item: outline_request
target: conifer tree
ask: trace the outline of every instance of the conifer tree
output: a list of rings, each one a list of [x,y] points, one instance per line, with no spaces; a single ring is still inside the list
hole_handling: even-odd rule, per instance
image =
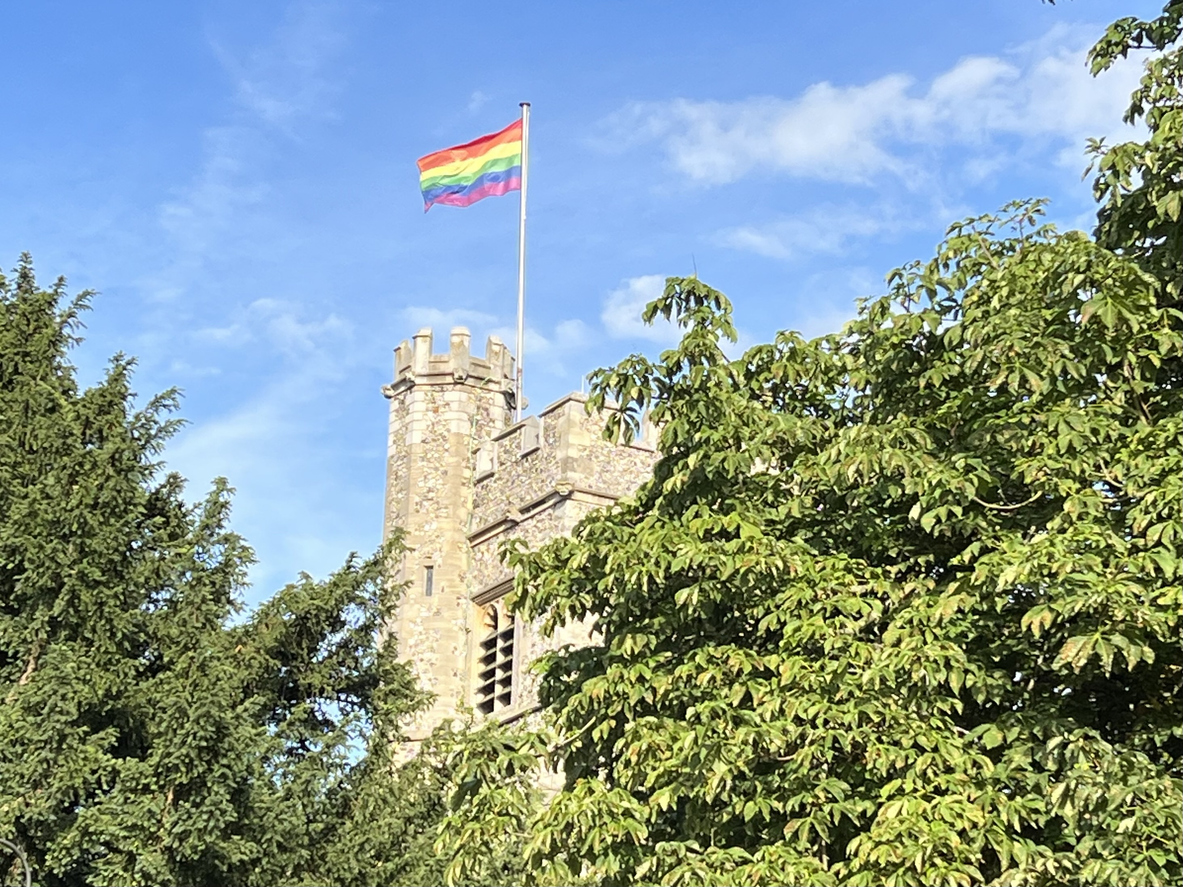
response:
[[[99,384],[82,391],[68,358],[90,293],[68,298],[63,280],[41,289],[26,254],[10,278],[0,276],[0,837],[22,847],[42,885],[365,884],[406,882],[432,870],[430,855],[412,852],[416,836],[432,828],[440,802],[438,791],[400,791],[391,755],[399,718],[423,701],[407,670],[377,643],[380,615],[391,605],[387,566],[398,542],[368,560],[353,558],[323,583],[303,575],[244,619],[240,601],[253,553],[228,527],[230,490],[221,479],[197,507],[185,503],[182,480],[158,460],[176,425],[177,392],[164,392],[137,409],[130,386],[133,360],[117,355]],[[388,798],[379,822],[364,799]],[[369,846],[367,867],[349,854],[352,846]],[[374,832],[384,827],[405,837],[400,843]]]

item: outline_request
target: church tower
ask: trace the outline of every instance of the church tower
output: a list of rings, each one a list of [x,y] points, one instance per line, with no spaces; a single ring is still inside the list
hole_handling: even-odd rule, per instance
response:
[[[514,579],[498,555],[503,542],[516,538],[532,549],[569,532],[589,513],[632,493],[651,473],[656,454],[653,429],[647,427],[639,439],[617,444],[604,438],[604,415],[588,413],[585,396],[571,393],[533,415],[513,422],[514,360],[503,343],[491,336],[483,359],[471,356],[469,331],[452,329],[447,353],[433,354],[432,332],[425,328],[395,350],[395,379],[382,390],[389,402],[389,422],[385,538],[401,527],[408,550],[393,577],[407,588],[385,632],[386,642],[397,642],[399,659],[410,662],[424,688],[435,695],[433,706],[406,726],[410,741],[421,740],[444,720],[465,710],[506,721],[522,716],[537,707],[537,680],[528,667],[540,654],[561,644],[586,644],[589,638],[586,625],[567,625],[546,638],[506,609],[504,599]]]
[[[432,331],[425,328],[395,350],[395,380],[382,391],[389,400],[389,423],[384,538],[396,527],[402,527],[408,551],[394,580],[408,583],[393,623],[387,627],[397,639],[400,659],[411,661],[424,688],[436,696],[433,706],[408,727],[411,740],[417,740],[468,701],[469,671],[467,660],[470,628],[469,549],[467,538],[470,528],[476,459],[487,441],[510,424],[514,373],[512,356],[499,339],[490,336],[483,359],[470,355],[470,332],[462,327],[452,329],[447,353],[434,354]]]

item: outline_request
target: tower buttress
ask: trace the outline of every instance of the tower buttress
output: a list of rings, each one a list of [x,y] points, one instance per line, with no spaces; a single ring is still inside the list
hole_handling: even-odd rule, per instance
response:
[[[470,630],[469,542],[476,464],[481,447],[510,424],[514,359],[499,338],[489,337],[484,359],[470,355],[470,331],[460,327],[452,329],[447,354],[432,354],[432,331],[425,328],[395,350],[395,379],[382,393],[390,400],[384,538],[400,527],[408,550],[394,579],[408,584],[386,633],[397,642],[399,659],[411,662],[423,687],[436,696],[430,708],[407,726],[409,739],[421,739],[466,701],[470,674],[468,634]]]

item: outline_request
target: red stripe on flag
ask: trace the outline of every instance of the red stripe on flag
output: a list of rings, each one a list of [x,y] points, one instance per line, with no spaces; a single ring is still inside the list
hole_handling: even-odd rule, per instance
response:
[[[417,161],[418,167],[421,172],[453,162],[480,157],[495,146],[522,140],[522,121],[519,119],[497,133],[486,135],[467,143],[438,151],[424,156]]]

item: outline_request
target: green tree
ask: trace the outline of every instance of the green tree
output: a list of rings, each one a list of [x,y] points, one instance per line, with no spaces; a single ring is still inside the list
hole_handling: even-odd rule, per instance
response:
[[[399,719],[424,701],[405,667],[377,642],[380,619],[392,603],[387,564],[398,543],[366,560],[352,558],[323,583],[303,575],[244,619],[239,598],[253,554],[228,525],[230,490],[220,480],[200,506],[185,503],[181,477],[164,471],[158,457],[175,427],[176,392],[166,392],[137,409],[129,385],[133,361],[117,355],[100,384],[81,391],[67,357],[90,293],[68,299],[63,281],[42,290],[25,255],[11,279],[0,276],[0,835],[25,849],[41,884],[387,884],[439,879],[428,844],[441,811],[441,788],[416,782],[416,769],[398,771],[391,757]]]
[[[525,852],[544,797],[539,784],[545,776],[538,765],[549,756],[545,740],[548,733],[534,725],[517,724],[508,728],[491,719],[479,724],[467,723],[453,733],[447,724],[440,732],[438,750],[447,776],[445,788],[450,800],[447,812],[438,822],[435,850],[438,859],[449,863],[444,873],[447,884],[525,887],[539,883]]]
[[[1123,120],[1129,124],[1146,123],[1151,136],[1144,142],[1127,142],[1108,148],[1099,139],[1089,142],[1097,170],[1093,192],[1102,205],[1098,214],[1097,243],[1134,260],[1161,283],[1160,303],[1178,308],[1183,297],[1183,226],[1179,225],[1183,207],[1183,70],[1182,47],[1178,45],[1183,21],[1183,0],[1170,0],[1159,17],[1147,22],[1130,16],[1114,22],[1090,53],[1093,75],[1101,73],[1136,49],[1157,51],[1145,64],[1145,73]]]
[[[720,344],[736,338],[726,297],[693,278],[672,278],[645,316],[674,318],[685,330],[680,345],[654,361],[636,355],[596,375],[592,403],[624,406],[608,433],[631,432],[645,409],[661,429],[661,460],[634,499],[585,519],[572,535],[534,552],[512,549],[520,612],[549,626],[586,619],[596,631],[592,646],[553,653],[540,664],[547,730],[492,737],[467,754],[477,786],[461,794],[441,839],[454,881],[465,878],[471,848],[497,839],[472,813],[517,809],[535,878],[547,884],[990,884],[1166,885],[1183,880],[1183,647],[1180,640],[1180,503],[1183,499],[1183,316],[1179,307],[1180,2],[1171,2],[1157,21],[1116,23],[1092,54],[1098,69],[1140,43],[1166,51],[1152,59],[1129,114],[1149,127],[1149,141],[1096,150],[1101,208],[1096,239],[1041,224],[1039,201],[953,225],[934,259],[893,271],[888,296],[866,302],[841,333],[808,341],[788,332],[729,361]],[[519,785],[477,767],[499,744],[528,759],[564,768],[567,785],[548,804],[531,806]]]

